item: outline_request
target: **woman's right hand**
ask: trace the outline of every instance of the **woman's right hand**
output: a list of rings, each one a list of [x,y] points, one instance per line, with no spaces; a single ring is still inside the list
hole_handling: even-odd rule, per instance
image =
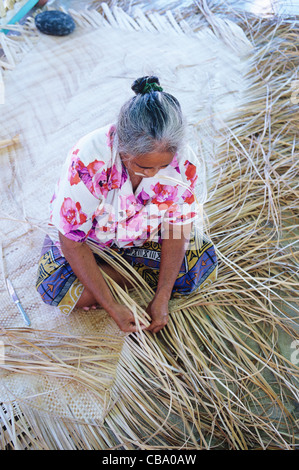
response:
[[[112,308],[109,308],[109,313],[119,327],[121,331],[126,332],[135,332],[145,328],[145,325],[141,324],[141,322],[139,328],[136,324],[134,315],[132,311],[127,307],[121,304],[115,303]]]
[[[59,234],[61,244],[64,255],[76,275],[81,282],[92,295],[92,300],[85,305],[86,309],[88,305],[99,304],[112,317],[122,332],[135,332],[145,328],[144,324],[137,327],[133,312],[127,307],[116,302],[104,278],[100,271],[90,247],[84,243],[74,242],[63,235]]]

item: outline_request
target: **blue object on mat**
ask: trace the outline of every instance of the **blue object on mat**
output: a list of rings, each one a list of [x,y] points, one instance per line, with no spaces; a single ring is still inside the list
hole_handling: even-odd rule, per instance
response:
[[[75,23],[72,17],[67,14],[57,10],[51,11],[45,11],[38,14],[35,18],[35,22],[36,26],[42,33],[51,35],[62,36],[70,34],[75,28]]]
[[[20,21],[33,7],[37,4],[39,0],[28,0],[20,9],[11,19],[7,24],[7,25],[12,24],[14,24]],[[3,29],[5,30],[1,30],[1,32],[7,32],[7,30]]]

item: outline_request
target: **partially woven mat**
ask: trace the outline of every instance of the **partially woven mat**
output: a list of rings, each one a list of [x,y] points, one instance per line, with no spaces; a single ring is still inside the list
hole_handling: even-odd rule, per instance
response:
[[[260,402],[253,403],[256,422],[245,412],[243,425],[237,421],[231,426],[223,415],[223,397],[232,392],[232,404],[240,400],[232,378],[205,364],[203,348],[210,348],[198,328],[209,329],[219,319],[220,336],[225,337],[226,320],[219,318],[216,306],[213,313],[213,296],[225,294],[224,284],[236,286],[245,278],[243,258],[228,269],[226,242],[229,238],[229,226],[224,239],[219,235],[218,222],[231,207],[227,201],[234,194],[236,207],[239,201],[236,189],[228,184],[229,193],[225,193],[220,175],[235,178],[239,157],[231,164],[225,158],[228,129],[248,99],[247,91],[255,85],[256,76],[251,74],[253,46],[241,28],[234,22],[204,10],[179,21],[171,12],[144,15],[140,9],[129,15],[120,9],[110,10],[105,4],[98,11],[70,12],[77,23],[73,35],[62,38],[40,35],[31,21],[23,31],[20,42],[1,37],[2,44],[12,55],[6,54],[7,65],[4,72],[5,104],[1,105],[1,139],[8,140],[0,150],[2,275],[0,290],[0,317],[4,355],[1,373],[0,398],[3,404],[0,416],[5,428],[0,441],[1,448],[125,448],[174,447],[205,448],[225,442],[229,448],[245,448],[262,444],[261,429],[266,428],[265,447],[275,442],[276,432],[267,421],[272,412],[278,420],[283,407],[290,415],[292,408],[278,405],[278,412],[271,408],[276,398],[267,388],[272,379],[265,376],[256,386],[261,392]],[[191,139],[203,170],[198,192],[201,204],[207,203],[208,220],[211,224],[211,235],[218,242],[223,281],[199,297],[171,303],[172,320],[160,339],[144,334],[128,336],[119,331],[112,319],[102,310],[83,312],[77,309],[69,318],[43,304],[35,290],[36,269],[42,243],[47,227],[49,201],[61,167],[68,151],[81,135],[115,120],[120,106],[133,95],[129,87],[136,77],[153,73],[159,76],[163,87],[178,98],[188,119]],[[245,361],[249,366],[250,373],[240,365],[240,383],[259,373],[253,366],[269,347],[253,335]],[[32,327],[27,330],[3,283],[6,276],[10,278],[32,323]],[[217,413],[213,415],[203,397],[201,402],[194,398],[204,390],[204,376],[211,374],[220,388],[212,399]],[[291,448],[296,439],[289,423],[287,438],[277,437],[279,445]],[[226,313],[238,330],[239,320],[229,306]],[[238,357],[243,357],[243,345],[237,342],[231,346]],[[132,302],[143,306],[139,296],[141,291],[132,293]],[[243,338],[248,348],[249,326],[244,323]],[[200,328],[194,320],[185,324],[188,312],[200,320]],[[192,354],[195,362],[186,375],[183,362],[193,361]],[[184,334],[194,343],[196,353],[189,350]],[[288,356],[286,360],[287,375],[295,367]],[[284,325],[288,349],[293,336]],[[291,384],[286,393],[295,394],[296,386]],[[244,186],[250,175],[244,167]],[[264,418],[264,406],[272,409]],[[262,313],[263,291],[258,307]],[[214,430],[217,414],[220,420]],[[115,288],[115,296],[123,295]],[[171,343],[177,337],[176,348]],[[265,313],[265,332],[268,327]],[[203,369],[199,371],[197,360]]]

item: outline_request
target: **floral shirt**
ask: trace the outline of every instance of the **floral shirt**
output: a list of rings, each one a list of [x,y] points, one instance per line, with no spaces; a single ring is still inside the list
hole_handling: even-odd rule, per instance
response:
[[[196,217],[194,186],[198,176],[196,162],[191,162],[191,155],[175,155],[169,166],[160,170],[154,177],[143,178],[134,192],[129,175],[116,150],[116,140],[115,127],[110,125],[96,130],[81,138],[69,152],[54,194],[51,201],[51,210],[50,225],[56,227],[63,235],[75,241],[80,242],[91,239],[101,245],[109,246],[113,243],[119,247],[141,246],[147,240],[159,232],[162,222],[179,225],[192,222]]]

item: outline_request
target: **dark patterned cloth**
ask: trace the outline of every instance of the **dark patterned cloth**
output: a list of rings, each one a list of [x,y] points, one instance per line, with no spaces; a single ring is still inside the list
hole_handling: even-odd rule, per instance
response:
[[[198,238],[192,238],[186,251],[183,262],[173,288],[172,296],[186,295],[191,293],[206,285],[215,281],[217,276],[217,259],[214,246],[211,242],[204,242],[200,243]],[[158,282],[161,253],[161,244],[153,241],[148,241],[141,247],[134,247],[126,249],[117,249],[118,253],[126,259],[138,272],[154,291],[156,290]]]
[[[69,264],[48,236],[45,240],[44,245],[39,263],[36,287],[44,302],[57,307],[64,313],[69,314],[75,306],[84,288],[73,272]],[[217,259],[213,243],[204,241],[200,243],[199,238],[195,237],[191,239],[178,275],[173,288],[172,296],[177,297],[195,292],[215,281],[217,277]],[[136,270],[154,291],[157,287],[159,275],[161,252],[161,244],[153,241],[148,241],[141,247],[123,248],[111,247],[120,255]],[[96,261],[100,264],[101,258],[95,254]]]

